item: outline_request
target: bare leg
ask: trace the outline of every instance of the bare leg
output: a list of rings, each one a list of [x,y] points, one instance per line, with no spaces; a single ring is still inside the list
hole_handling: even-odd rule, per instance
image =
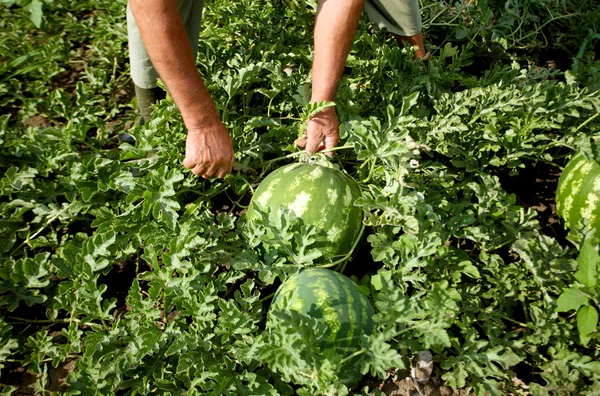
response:
[[[393,34],[399,46],[403,47],[405,43],[411,46],[417,46],[418,48],[415,54],[416,58],[424,58],[426,54],[423,38],[422,30],[414,36],[404,36]]]

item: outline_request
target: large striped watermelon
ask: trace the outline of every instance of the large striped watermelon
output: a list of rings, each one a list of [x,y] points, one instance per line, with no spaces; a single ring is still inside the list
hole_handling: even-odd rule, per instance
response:
[[[600,165],[594,161],[586,159],[582,154],[577,154],[568,162],[559,180],[556,197],[557,214],[564,220],[566,226],[571,229],[577,228],[581,220],[585,219],[589,221],[588,230],[595,229],[597,234],[600,229]]]
[[[314,246],[322,252],[321,261],[326,261],[349,253],[360,233],[362,222],[362,209],[352,204],[360,195],[360,190],[354,181],[340,171],[326,166],[303,163],[294,163],[282,167],[274,171],[264,179],[254,193],[247,214],[247,220],[250,225],[260,216],[259,211],[270,212],[270,216],[282,217],[282,208],[292,212],[307,225],[316,227],[317,239]]]
[[[308,268],[296,275],[290,277],[277,290],[268,313],[267,324],[267,330],[289,332],[304,334],[314,329],[288,320],[283,322],[275,320],[276,313],[289,313],[293,312],[314,319],[325,326],[325,332],[318,336],[314,346],[319,352],[315,359],[333,354],[341,358],[338,362],[360,349],[360,339],[363,334],[371,335],[374,325],[372,318],[374,311],[367,297],[360,293],[352,281],[344,275],[327,269],[317,268]],[[350,359],[338,367],[338,376],[344,381],[349,383],[357,380],[360,374],[358,370],[357,359]],[[302,383],[306,373],[299,373],[296,378],[292,373],[292,379],[298,383]],[[296,352],[301,356],[304,349],[310,349],[314,345],[303,345]],[[281,326],[287,327],[282,330]]]

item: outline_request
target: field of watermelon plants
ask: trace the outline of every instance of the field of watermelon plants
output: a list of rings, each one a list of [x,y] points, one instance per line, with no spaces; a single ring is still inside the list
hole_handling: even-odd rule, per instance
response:
[[[286,211],[277,221],[246,222],[246,210],[259,183],[273,171],[304,157],[293,145],[313,107],[309,106],[315,0],[207,0],[197,65],[233,138],[238,165],[223,181],[198,179],[182,166],[186,132],[177,109],[169,99],[160,102],[150,123],[137,125],[128,64],[124,0],[0,0],[0,394],[287,395],[400,394],[420,351],[431,351],[434,364],[433,380],[420,391],[483,395],[600,395],[599,256],[593,233],[584,228],[600,214],[596,199],[571,201],[587,210],[583,222],[568,230],[556,213],[555,195],[562,170],[576,152],[591,161],[600,157],[593,142],[600,137],[600,21],[597,2],[590,0],[508,0],[420,1],[429,60],[418,60],[363,18],[335,100],[343,138],[329,163],[355,179],[360,193],[354,204],[363,212],[363,231],[350,260],[326,260],[314,229]],[[267,329],[267,313],[280,284],[306,267],[325,267],[344,272],[374,307],[372,334],[360,336],[358,349],[350,355],[318,351],[323,325],[282,311]],[[339,367],[353,362],[353,379]]]

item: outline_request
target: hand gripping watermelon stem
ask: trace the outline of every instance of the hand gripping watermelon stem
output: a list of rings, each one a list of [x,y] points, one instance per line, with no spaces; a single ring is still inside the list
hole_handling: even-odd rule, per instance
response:
[[[290,158],[292,158],[300,156],[304,154],[304,155],[311,156],[304,150],[296,152],[290,154],[275,158],[264,162],[266,164],[267,164]],[[354,148],[354,146],[350,145],[342,145],[344,146],[339,146],[327,149],[322,150],[317,153],[311,155],[317,155],[321,153],[325,153],[337,151],[347,149]]]
[[[304,150],[296,152],[265,161],[263,161],[259,167],[262,168],[260,175],[262,178],[274,163],[282,160],[299,157],[305,156],[306,158],[310,158],[316,156],[323,156],[324,153],[332,152],[341,150],[355,148],[351,145],[343,145],[323,150],[313,154],[309,154]]]

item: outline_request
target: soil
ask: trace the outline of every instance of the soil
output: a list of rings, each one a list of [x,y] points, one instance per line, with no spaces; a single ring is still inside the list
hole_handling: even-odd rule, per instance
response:
[[[35,383],[42,375],[37,375],[16,364],[7,364],[3,371],[3,378],[0,382],[0,387],[9,386],[13,386],[17,387],[17,391],[11,395],[15,396],[34,395],[39,394],[35,389]],[[68,387],[66,383],[66,378],[75,368],[75,360],[68,360],[55,368],[51,366],[48,370],[49,383],[46,389],[51,392],[57,392],[62,393],[66,391]]]
[[[437,378],[437,381],[433,380],[425,384],[419,384],[417,389],[417,384],[410,378],[405,378],[394,381],[384,382],[379,389],[387,395],[390,396],[459,396],[468,395],[469,393],[464,390],[454,390],[449,387],[441,385],[441,380]]]
[[[43,115],[39,114],[39,115],[32,116],[24,119],[22,122],[24,125],[34,127],[45,128],[51,126],[50,120],[49,120]]]
[[[425,383],[421,383],[417,384],[409,375],[408,371],[404,370],[397,371],[391,370],[386,378],[383,382],[379,379],[370,377],[363,381],[362,386],[357,387],[358,390],[367,385],[371,391],[375,389],[379,390],[388,396],[466,396],[471,394],[464,389],[454,390],[447,386],[443,385],[442,381],[438,373],[434,372],[431,378]]]
[[[537,212],[539,224],[544,234],[556,238],[559,243],[564,246],[570,245],[566,238],[567,232],[565,228],[562,224],[556,212],[555,194],[560,176],[560,169],[548,164],[541,162],[526,161],[524,169],[519,170],[519,174],[515,176],[511,176],[506,173],[499,172],[498,175],[502,186],[507,193],[515,194],[516,198],[516,204],[526,208],[532,208]]]
[[[144,261],[132,256],[129,260],[120,263],[114,266],[108,274],[99,276],[98,284],[105,284],[107,289],[103,296],[106,299],[116,298],[116,307],[113,313],[113,315],[116,319],[127,311],[126,298],[135,278],[137,277],[139,267],[143,267],[144,269],[148,269]]]
[[[114,93],[114,100],[118,102],[131,102],[131,101],[135,96],[135,90],[133,82],[130,82],[130,83]]]
[[[52,86],[54,89],[59,88],[64,88],[69,93],[73,93],[79,80],[81,75],[85,70],[85,66],[89,60],[85,53],[85,49],[83,44],[76,53],[78,52],[78,56],[74,56],[69,62],[63,65],[64,70],[52,78]]]
[[[383,265],[383,263],[378,262],[374,262],[371,252],[371,246],[367,239],[372,232],[369,226],[368,228],[367,226],[360,242],[356,248],[355,252],[352,257],[348,262],[343,272],[348,277],[356,276],[359,280],[366,275],[370,276],[376,274]]]
[[[35,383],[38,376],[28,371],[24,368],[16,364],[11,363],[5,364],[5,368],[2,369],[3,374],[0,383],[0,387],[9,386],[13,386],[17,387],[17,391],[12,395],[31,395],[35,394]]]

